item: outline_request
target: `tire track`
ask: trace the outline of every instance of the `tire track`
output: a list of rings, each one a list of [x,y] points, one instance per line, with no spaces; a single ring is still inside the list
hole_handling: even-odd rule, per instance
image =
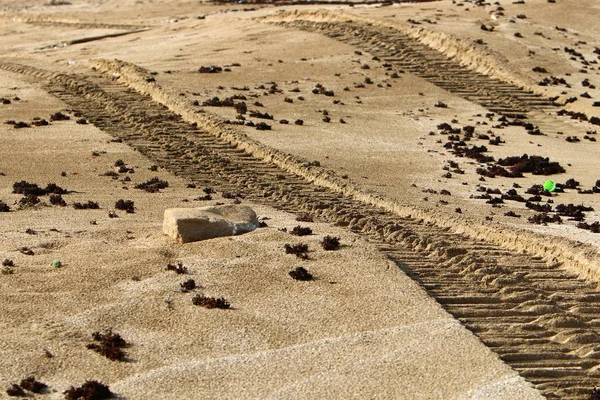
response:
[[[403,218],[389,211],[314,184],[242,149],[188,122],[151,98],[101,75],[84,77],[51,73],[30,67],[0,62],[2,69],[47,80],[49,91],[81,113],[98,127],[135,148],[161,166],[199,186],[211,186],[220,191],[234,193],[251,201],[265,203],[289,212],[307,212],[321,220],[347,228],[378,244],[380,249],[508,364],[539,389],[549,399],[581,399],[588,395],[599,379],[600,349],[599,319],[600,297],[596,282],[582,280],[555,264],[549,264],[542,259],[465,236],[416,218]]]
[[[474,71],[450,59],[444,54],[393,28],[354,20],[344,21],[316,21],[297,19],[290,21],[269,22],[275,25],[319,33],[367,51],[384,61],[424,79],[460,97],[478,104],[494,112],[512,117],[520,117],[533,110],[548,110],[556,108],[553,101],[533,92],[525,90],[519,86]]]
[[[136,30],[150,28],[150,26],[144,25],[122,24],[115,24],[96,22],[70,21],[55,19],[46,15],[24,14],[6,14],[1,16],[2,18],[22,22],[27,24],[43,26],[49,26],[80,29],[107,29],[130,30]]]

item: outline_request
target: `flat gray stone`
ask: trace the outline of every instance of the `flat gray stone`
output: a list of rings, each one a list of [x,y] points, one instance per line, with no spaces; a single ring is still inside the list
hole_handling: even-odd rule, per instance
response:
[[[243,205],[224,205],[222,206],[213,206],[197,208],[178,208],[166,209],[164,213],[163,228],[163,233],[182,243],[186,243],[219,237],[236,235],[253,231],[260,225],[255,212],[249,206]]]

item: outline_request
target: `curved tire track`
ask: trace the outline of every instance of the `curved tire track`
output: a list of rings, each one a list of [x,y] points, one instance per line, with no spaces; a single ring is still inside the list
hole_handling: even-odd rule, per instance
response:
[[[581,399],[588,395],[599,379],[600,345],[600,293],[595,282],[579,279],[556,264],[550,265],[538,257],[516,252],[479,240],[453,233],[448,229],[411,218],[405,218],[326,188],[317,186],[300,177],[248,153],[227,141],[186,122],[182,118],[154,100],[106,77],[96,75],[83,77],[51,73],[35,68],[0,62],[1,69],[49,80],[49,91],[81,113],[98,127],[127,143],[169,171],[199,185],[212,186],[220,191],[237,193],[249,200],[265,203],[289,212],[308,212],[317,218],[349,229],[378,244],[381,250],[405,272],[419,283],[444,307],[526,379],[534,384],[549,399]]]

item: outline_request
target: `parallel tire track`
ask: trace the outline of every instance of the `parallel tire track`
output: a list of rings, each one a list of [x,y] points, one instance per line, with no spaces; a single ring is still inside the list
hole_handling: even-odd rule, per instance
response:
[[[549,399],[584,399],[600,380],[597,369],[600,362],[600,292],[596,290],[597,283],[579,279],[555,265],[550,265],[538,258],[450,232],[446,229],[411,218],[402,218],[392,213],[316,185],[252,155],[221,139],[190,124],[152,99],[100,75],[82,77],[49,73],[35,68],[0,62],[1,69],[50,80],[49,91],[80,112],[98,127],[125,142],[173,173],[200,186],[211,186],[223,192],[233,192],[249,200],[268,204],[289,212],[308,212],[317,218],[349,229],[378,244],[381,250],[404,271],[421,285],[444,307],[526,379],[531,382]]]
[[[552,109],[556,106],[551,100],[512,84],[474,71],[453,60],[448,59],[446,55],[393,28],[356,21],[334,21],[320,22],[297,19],[292,21],[270,22],[276,25],[320,33],[335,39],[363,49],[385,61],[401,69],[423,78],[439,87],[470,101],[477,103],[493,112],[509,116],[521,116],[532,110],[543,110]]]

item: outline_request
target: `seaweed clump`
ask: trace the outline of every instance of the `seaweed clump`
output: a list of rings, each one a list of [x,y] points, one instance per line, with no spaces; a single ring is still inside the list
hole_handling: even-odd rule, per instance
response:
[[[552,216],[545,213],[540,213],[528,218],[528,221],[531,223],[538,224],[542,224],[546,225],[548,223],[562,223],[562,219],[557,215]]]
[[[135,185],[135,189],[140,189],[150,193],[156,193],[160,191],[160,189],[163,189],[168,187],[169,185],[167,181],[160,180],[157,176],[145,182]]]
[[[48,386],[44,383],[37,381],[34,376],[29,376],[21,381],[20,386],[22,388],[31,392],[36,393],[42,393]]]
[[[49,200],[52,205],[62,206],[61,207],[67,206],[67,204],[60,194],[52,194],[49,196]]]
[[[67,190],[62,188],[54,183],[49,183],[45,188],[41,188],[39,185],[27,182],[28,181],[21,181],[13,183],[13,193],[17,194],[41,196],[49,194],[66,194],[69,192]]]
[[[178,274],[186,274],[188,273],[188,269],[180,262],[176,264],[178,265],[170,264],[167,265],[167,270],[171,271],[175,271]]]
[[[226,298],[221,297],[221,298],[208,297],[198,294],[192,298],[192,303],[195,305],[202,306],[209,309],[219,308],[220,309],[230,309],[230,302],[225,299]]]
[[[70,117],[60,112],[56,112],[50,116],[50,120],[53,121],[59,121],[70,120]]]
[[[125,211],[128,213],[133,213],[135,212],[134,203],[133,201],[120,199],[115,203],[115,207],[116,209]]]
[[[186,293],[196,288],[196,284],[194,280],[193,279],[189,279],[184,282],[180,284],[182,293],[183,292]]]
[[[9,212],[10,210],[10,208],[5,202],[1,201],[0,202],[0,212]]]
[[[306,270],[306,269],[301,266],[300,266],[292,270],[287,273],[295,280],[305,281],[309,281],[314,279],[313,275]]]
[[[19,201],[19,208],[22,209],[32,207],[40,203],[40,202],[39,198],[35,195],[29,194],[31,195],[26,195],[22,198]]]
[[[29,195],[41,196],[46,194],[46,191],[38,186],[37,184],[30,183],[26,181],[20,181],[13,184],[13,193],[18,194],[22,194],[26,196]]]
[[[18,385],[16,384],[12,384],[11,386],[6,389],[6,393],[10,396],[16,396],[14,397],[21,396],[26,396],[26,394],[24,390]]]
[[[585,217],[584,211],[591,211],[595,210],[591,207],[588,207],[583,205],[563,204],[558,204],[555,208],[556,214],[563,216],[571,217],[570,220],[578,221],[582,221]]]
[[[340,246],[339,237],[333,237],[329,235],[325,236],[321,242],[321,244],[324,250],[335,250],[339,249]]]
[[[73,208],[78,209],[98,209],[100,208],[98,203],[90,200],[84,203],[79,202],[73,203]]]
[[[577,228],[588,230],[592,232],[593,233],[600,233],[600,222],[596,221],[591,224],[589,224],[585,222],[581,222],[577,224]]]
[[[87,380],[83,385],[77,388],[72,387],[63,393],[66,400],[100,400],[113,398],[114,394],[110,390],[108,386],[100,382],[93,380]]]
[[[127,345],[126,341],[118,334],[109,329],[104,333],[96,332],[92,333],[92,338],[100,344],[92,343],[88,344],[86,347],[93,350],[102,355],[114,361],[123,361],[126,355],[122,348]]]
[[[292,234],[298,236],[304,236],[311,235],[313,232],[311,228],[309,227],[303,227],[299,225],[297,226],[296,226],[289,232]]]
[[[308,259],[308,245],[303,243],[298,243],[300,244],[291,245],[289,244],[285,244],[284,247],[286,254],[293,254],[300,258],[304,259]]]

